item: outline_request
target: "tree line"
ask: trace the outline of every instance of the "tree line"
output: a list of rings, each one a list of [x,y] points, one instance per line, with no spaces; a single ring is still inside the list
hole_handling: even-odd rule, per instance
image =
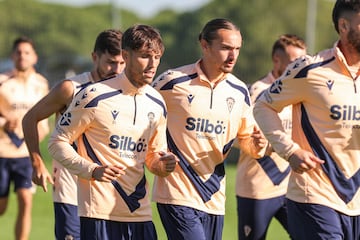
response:
[[[34,39],[39,56],[38,70],[49,79],[51,84],[64,78],[66,71],[70,69],[79,72],[91,69],[91,53],[95,38],[99,32],[105,29],[114,27],[123,30],[136,23],[149,24],[159,29],[162,35],[166,49],[157,73],[182,65],[196,61],[201,56],[198,41],[198,35],[205,23],[212,18],[228,18],[239,26],[243,37],[243,43],[237,65],[234,70],[234,74],[247,83],[253,82],[266,74],[271,67],[271,48],[273,43],[279,35],[286,33],[296,34],[306,39],[307,1],[303,0],[273,0],[269,1],[259,0],[214,0],[201,8],[185,12],[178,12],[171,10],[165,10],[150,18],[143,18],[128,10],[108,4],[101,4],[84,7],[76,7],[58,4],[45,3],[34,0],[1,0],[0,5],[0,60],[8,59],[11,50],[12,40],[21,35],[26,35]],[[318,0],[315,37],[316,41],[315,51],[332,46],[337,37],[331,19],[331,14],[333,2],[325,0]]]

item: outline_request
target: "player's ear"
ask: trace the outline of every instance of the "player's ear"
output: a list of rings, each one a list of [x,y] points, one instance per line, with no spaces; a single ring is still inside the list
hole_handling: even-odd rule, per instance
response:
[[[121,53],[123,58],[125,62],[128,60],[129,56],[129,52],[126,50],[122,49]]]
[[[350,28],[349,22],[348,20],[344,18],[340,18],[338,21],[339,32],[345,32],[349,30]]]

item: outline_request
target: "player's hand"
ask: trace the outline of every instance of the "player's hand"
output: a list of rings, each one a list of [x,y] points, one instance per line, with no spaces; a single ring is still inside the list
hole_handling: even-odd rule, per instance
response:
[[[173,153],[169,152],[167,153],[163,152],[159,152],[160,156],[159,160],[162,162],[164,170],[169,173],[175,170],[176,164],[179,160],[177,158]]]
[[[8,119],[5,124],[4,127],[4,129],[8,131],[9,132],[14,132],[14,131],[18,125],[18,120],[10,120]]]
[[[288,160],[291,168],[295,172],[299,174],[301,174],[314,168],[319,164],[323,164],[325,162],[314,155],[314,154],[308,151],[302,149],[298,149],[290,156]]]
[[[115,166],[100,166],[96,167],[93,171],[92,176],[95,180],[105,182],[110,182],[117,179],[119,177],[123,175],[125,175],[125,167],[117,165]]]
[[[253,132],[251,136],[253,139],[254,144],[258,151],[262,149],[267,146],[268,142],[264,135],[263,134],[257,126],[254,126]]]
[[[50,173],[49,173],[42,160],[41,160],[37,166],[33,166],[32,179],[32,180],[35,184],[40,186],[42,187],[44,192],[48,192],[47,185],[48,182],[53,185],[54,183],[54,182]]]

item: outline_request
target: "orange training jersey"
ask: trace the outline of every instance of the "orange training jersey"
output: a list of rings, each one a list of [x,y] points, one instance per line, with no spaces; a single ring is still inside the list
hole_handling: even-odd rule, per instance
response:
[[[290,173],[290,168],[288,162],[281,158],[277,153],[273,152],[270,156],[264,156],[263,158],[255,159],[245,153],[240,153],[239,160],[237,166],[236,191],[237,196],[255,199],[267,199],[281,196],[286,194],[287,186]],[[270,71],[267,76],[254,83],[250,88],[250,95],[253,102],[258,98],[260,94],[272,84],[276,80]],[[291,134],[292,112],[291,106],[288,106],[279,113],[284,128],[288,134]]]
[[[277,152],[286,159],[296,150],[300,147],[313,153],[326,162],[303,174],[291,173],[287,195],[289,199],[297,202],[319,204],[324,205],[351,216],[360,215],[360,140],[360,83],[357,76],[357,69],[353,72],[348,66],[344,57],[336,44],[333,49],[323,51],[313,57],[307,56],[299,59],[287,68],[287,72],[272,85],[259,99],[255,105],[254,114],[259,125]],[[292,138],[280,131],[282,127],[276,112],[280,112],[285,106],[293,103],[293,117]]]
[[[224,160],[228,154],[234,140],[238,138],[242,149],[246,151],[253,151],[250,138],[254,125],[251,110],[251,102],[246,85],[241,81],[231,74],[226,74],[224,78],[215,85],[211,84],[201,70],[198,62],[194,64],[184,66],[174,70],[169,70],[157,78],[153,85],[161,93],[165,100],[168,108],[168,145],[171,151],[178,156],[180,161],[173,173],[166,177],[154,177],[153,201],[161,203],[188,206],[212,214],[224,215],[225,209],[225,177]],[[257,153],[253,153],[255,157]]]
[[[125,72],[117,76],[90,85],[76,96],[74,100],[57,124],[56,128],[49,141],[49,151],[54,158],[69,169],[71,173],[78,175],[78,207],[80,216],[126,222],[135,222],[150,221],[152,212],[149,197],[148,184],[145,178],[144,169],[145,161],[151,163],[154,152],[166,151],[166,107],[161,95],[154,89],[148,85],[138,89],[133,86],[126,77]],[[126,174],[118,177],[117,181],[103,182],[92,180],[92,172],[98,165],[118,165],[124,167]],[[78,144],[78,154],[70,145],[75,139]]]
[[[30,156],[24,141],[23,133],[21,124],[23,117],[30,108],[34,105],[44,96],[48,93],[48,82],[41,74],[34,72],[32,73],[25,79],[17,77],[15,70],[0,74],[0,111],[1,125],[3,126],[7,120],[4,119],[13,119],[17,121],[17,128],[12,132],[8,132],[2,127],[0,127],[0,158],[18,158]],[[39,131],[43,131],[42,135],[46,135],[49,131],[47,118],[40,122]]]
[[[53,201],[55,202],[76,205],[78,204],[77,199],[77,176],[72,174],[63,166],[57,161],[53,161],[53,176],[54,180],[53,191]],[[74,95],[79,91],[94,81],[92,77],[90,72],[86,72],[81,74],[74,76],[68,79],[73,82]]]

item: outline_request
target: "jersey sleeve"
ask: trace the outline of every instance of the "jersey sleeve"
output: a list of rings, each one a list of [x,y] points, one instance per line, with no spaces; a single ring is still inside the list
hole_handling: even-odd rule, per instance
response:
[[[91,94],[91,88],[86,88],[76,96],[66,112],[62,116],[57,123],[55,128],[49,140],[48,149],[53,158],[67,168],[68,168],[71,173],[87,179],[92,178],[92,171],[99,165],[88,161],[77,153],[71,145],[80,136],[90,127],[93,122],[94,116],[94,108],[86,107],[92,98],[91,96],[83,97]]]
[[[301,77],[301,71],[307,64],[307,57],[303,57],[289,65],[284,74],[271,85],[259,98],[256,102],[253,111],[255,119],[266,138],[267,138],[276,152],[282,157],[286,159],[300,147],[292,140],[291,136],[287,134],[282,125],[281,119],[279,117],[278,113],[282,111],[283,108],[289,105],[295,105],[305,100],[305,96],[304,92],[307,92],[306,88],[308,85],[305,79]]]

